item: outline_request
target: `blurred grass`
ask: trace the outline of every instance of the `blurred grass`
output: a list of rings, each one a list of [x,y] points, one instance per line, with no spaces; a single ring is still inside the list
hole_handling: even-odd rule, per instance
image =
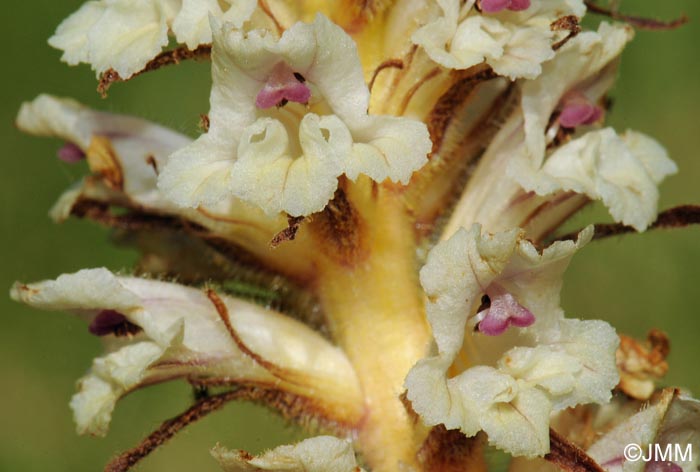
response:
[[[34,281],[87,267],[105,266],[115,270],[131,267],[135,253],[109,245],[106,231],[87,222],[73,221],[57,226],[45,215],[59,194],[82,175],[84,168],[66,166],[54,158],[59,142],[24,136],[11,126],[20,103],[43,92],[72,97],[102,109],[139,115],[194,136],[199,113],[208,111],[209,72],[207,63],[187,63],[143,76],[127,84],[115,84],[107,101],[97,97],[94,74],[85,66],[70,68],[59,62],[60,54],[45,43],[61,19],[78,7],[81,1],[41,1],[13,3],[10,22],[7,16],[3,26],[10,45],[4,51],[7,61],[0,79],[0,137],[6,146],[1,161],[0,184],[0,245],[3,249],[0,287],[8,288],[14,280]],[[132,394],[118,405],[110,434],[106,439],[77,437],[67,404],[76,383],[100,349],[98,340],[86,335],[84,324],[66,315],[29,310],[1,295],[0,366],[3,382],[0,391],[0,470],[15,471],[43,470],[60,471],[101,470],[108,458],[134,444],[165,419],[185,409],[191,394],[183,383],[163,385]],[[666,382],[686,386],[700,394],[700,378],[696,364],[700,356],[700,267],[700,227],[687,230],[631,235],[590,245],[572,264],[566,278],[562,302],[572,316],[605,318],[623,331],[642,337],[652,326],[667,330],[672,340],[671,370]],[[681,11],[698,20],[675,32],[640,32],[624,54],[621,78],[614,92],[615,104],[611,122],[619,129],[632,128],[651,134],[665,144],[682,171],[662,185],[661,208],[688,202],[700,202],[699,115],[700,103],[698,42],[700,38],[700,3],[695,0],[668,1],[638,0],[624,3],[626,10],[670,19]],[[263,409],[244,405],[232,405],[184,431],[180,436],[147,459],[139,470],[218,470],[206,451],[216,442],[256,451],[298,438],[298,433]],[[584,211],[568,227],[609,220],[604,209],[593,207]]]

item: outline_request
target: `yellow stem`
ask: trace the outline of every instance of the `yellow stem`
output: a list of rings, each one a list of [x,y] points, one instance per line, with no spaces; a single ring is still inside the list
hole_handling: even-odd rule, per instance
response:
[[[315,220],[312,228],[316,237],[324,241],[318,246],[327,250],[319,261],[318,291],[327,316],[332,335],[347,354],[358,374],[365,399],[366,415],[358,433],[358,446],[373,471],[397,471],[401,464],[416,466],[416,452],[423,438],[415,432],[417,427],[400,400],[405,376],[414,363],[424,356],[430,339],[417,274],[414,231],[399,194],[391,188],[377,186],[366,179],[357,184],[349,186],[343,204],[329,209],[338,215],[330,221],[325,217]],[[328,243],[333,237],[341,240]]]

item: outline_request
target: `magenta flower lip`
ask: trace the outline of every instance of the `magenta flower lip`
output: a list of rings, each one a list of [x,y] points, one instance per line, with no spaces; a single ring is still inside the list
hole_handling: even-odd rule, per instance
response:
[[[482,0],[480,3],[481,10],[486,13],[497,13],[506,9],[512,11],[523,11],[529,8],[531,4],[530,0]]]
[[[114,310],[109,309],[105,309],[100,311],[88,326],[88,331],[92,334],[100,337],[113,334],[117,336],[137,334],[142,329],[129,321],[126,316]]]
[[[534,315],[531,311],[524,307],[509,293],[498,287],[498,289],[491,290],[489,297],[491,301],[490,307],[476,316],[484,315],[478,325],[478,331],[489,336],[496,336],[505,332],[509,326],[524,327],[531,326],[536,320]]]
[[[71,142],[66,142],[57,152],[57,157],[61,160],[68,163],[75,163],[79,162],[85,158],[86,156],[82,149],[75,144]]]
[[[286,64],[280,62],[273,70],[271,75],[264,86],[257,95],[255,103],[258,108],[265,109],[277,106],[281,106],[289,102],[294,102],[303,104],[307,103],[311,97],[311,90],[304,82],[303,78],[298,73],[294,73]]]

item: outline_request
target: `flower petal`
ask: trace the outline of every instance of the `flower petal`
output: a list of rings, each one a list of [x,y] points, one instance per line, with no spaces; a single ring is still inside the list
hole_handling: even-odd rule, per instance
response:
[[[533,189],[540,194],[550,193],[557,189],[571,190],[588,196],[592,199],[600,199],[608,208],[614,219],[642,231],[655,220],[657,213],[658,192],[657,185],[665,176],[676,172],[677,168],[666,152],[656,141],[639,133],[631,132],[618,136],[610,127],[599,131],[593,131],[561,147],[548,158],[538,175],[539,181]],[[651,176],[650,170],[656,174]]]
[[[212,34],[209,21],[209,14],[219,18],[223,13],[218,0],[182,0],[182,7],[174,19],[172,25],[172,29],[178,41],[187,45],[188,49],[195,49],[198,45],[212,42]]]
[[[33,135],[57,137],[75,145],[86,154],[91,170],[102,175],[114,190],[122,192],[139,205],[173,210],[174,206],[161,196],[156,187],[157,169],[163,167],[170,153],[190,143],[191,139],[181,134],[139,118],[95,111],[73,100],[40,94],[34,101],[23,103],[16,121],[18,128]]]
[[[49,38],[48,43],[53,47],[63,51],[62,60],[70,65],[75,65],[82,63],[89,62],[89,51],[88,34],[93,27],[105,12],[106,6],[104,2],[100,1],[90,1],[83,4],[79,9],[64,20],[59,25],[54,35]]]
[[[553,402],[553,409],[557,411],[584,403],[607,403],[611,397],[611,391],[619,381],[616,365],[612,362],[619,344],[619,339],[614,329],[607,323],[595,320],[562,319],[557,325],[537,334],[537,346],[533,348],[517,347],[507,352],[499,362],[500,368],[514,377],[539,386],[548,392]]]
[[[549,417],[551,410],[550,401],[543,392],[535,388],[521,388],[519,392],[511,401],[495,403],[483,416],[481,423],[482,429],[488,434],[489,443],[515,456],[537,456],[542,455],[549,451]]]
[[[579,0],[532,0],[525,9],[519,4],[507,11],[489,13],[477,11],[474,0],[463,2],[456,0],[440,0],[443,15],[415,32],[412,37],[414,43],[423,47],[432,59],[445,67],[456,69],[465,69],[484,62],[490,65],[496,73],[513,79],[522,78],[534,79],[542,72],[541,64],[554,57],[553,43],[563,37],[550,26],[558,18],[570,15],[581,17],[585,11],[584,3]]]
[[[548,62],[543,68],[543,73],[535,80],[523,83],[521,100],[525,123],[525,130],[528,156],[532,161],[532,167],[540,167],[546,155],[546,130],[551,116],[560,102],[570,91],[583,88],[588,99],[595,102],[605,94],[612,85],[618,58],[626,44],[634,37],[634,31],[627,25],[613,25],[602,22],[597,32],[589,31],[580,34],[564,45],[558,53],[555,60]]]
[[[172,30],[178,42],[183,43],[190,49],[194,49],[200,45],[212,43],[212,31],[209,17],[219,18],[224,22],[228,22],[237,28],[241,28],[245,22],[250,19],[257,5],[257,0],[227,0],[223,3],[216,0],[182,0],[182,5],[172,21]]]
[[[430,151],[432,146],[427,128],[420,122],[397,117],[381,116],[369,116],[366,123],[360,128],[353,129],[356,142],[352,148],[352,153],[346,164],[345,174],[352,180],[356,180],[360,174],[366,175],[376,182],[381,182],[387,179],[404,184],[408,183],[413,173],[421,168],[428,161],[426,156]]]
[[[59,25],[55,34],[48,40],[51,46],[64,51],[62,60],[70,64],[89,63],[98,75],[112,68],[123,78],[128,78],[138,72],[168,44],[168,32],[171,27],[178,42],[186,44],[188,48],[193,49],[202,44],[211,43],[212,37],[209,21],[209,14],[240,27],[251,17],[257,5],[256,0],[234,0],[223,2],[211,0],[100,0],[87,2]]]
[[[231,169],[231,186],[235,188],[234,193],[240,198],[254,203],[269,213],[285,212],[292,216],[300,216],[322,210],[333,195],[337,187],[337,177],[342,174],[343,160],[348,154],[352,143],[352,138],[344,123],[334,115],[319,117],[314,114],[306,114],[299,125],[300,156],[290,156],[289,141],[285,128],[280,122],[269,118],[261,118],[245,130],[238,151],[238,159]]]
[[[90,29],[87,35],[88,58],[91,65],[99,73],[111,68],[115,70],[121,77],[126,78],[142,69],[148,61],[157,55],[168,42],[167,32],[168,28],[166,20],[158,3],[152,0],[145,1],[137,0],[118,0],[111,2],[105,2],[106,8],[101,16]]]
[[[610,128],[589,132],[569,142],[547,156],[546,150],[550,117],[560,102],[573,94],[591,101],[599,100],[612,84],[615,68],[615,59],[632,36],[630,28],[602,23],[597,33],[590,32],[579,35],[562,48],[556,59],[547,64],[543,73],[537,80],[524,84],[522,101],[527,149],[510,162],[507,173],[528,191],[534,191],[539,195],[550,195],[561,190],[574,192],[602,200],[616,220],[642,231],[656,218],[658,196],[657,185],[668,175],[676,172],[677,168],[660,145],[647,136],[631,131],[619,136]]]

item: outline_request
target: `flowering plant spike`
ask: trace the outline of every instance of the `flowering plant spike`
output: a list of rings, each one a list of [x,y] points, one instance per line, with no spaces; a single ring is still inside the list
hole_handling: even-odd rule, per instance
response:
[[[592,224],[570,237],[557,237],[556,230],[585,205],[599,199],[616,222],[603,235],[699,222],[700,209],[691,205],[657,215],[658,185],[678,169],[661,145],[641,132],[605,126],[609,97],[623,49],[635,33],[629,24],[601,22],[595,30],[583,31],[579,23],[589,8],[599,15],[607,10],[582,0],[90,0],[60,24],[49,42],[68,64],[88,63],[100,77],[100,89],[191,57],[211,61],[212,84],[202,134],[193,138],[139,118],[93,110],[71,99],[42,95],[22,105],[15,124],[24,132],[63,140],[57,156],[68,165],[85,160],[90,172],[60,197],[50,213],[54,221],[86,217],[113,228],[118,238],[136,246],[142,256],[134,275],[93,268],[35,283],[15,283],[10,297],[38,309],[70,311],[86,321],[88,333],[103,340],[105,351],[79,381],[71,406],[79,434],[106,435],[121,396],[156,383],[177,380],[190,383],[201,395],[186,413],[167,422],[142,443],[111,461],[106,470],[125,471],[190,422],[234,400],[262,403],[309,431],[313,437],[256,455],[217,444],[211,453],[225,471],[419,471],[486,470],[486,444],[512,456],[511,470],[634,470],[620,449],[625,442],[698,441],[698,402],[677,390],[655,391],[655,381],[667,370],[668,339],[656,331],[650,348],[617,333],[607,321],[566,316],[560,302],[563,275],[571,259],[600,234]],[[696,470],[700,446],[683,463],[653,464],[654,470]],[[601,415],[594,441],[582,438],[583,418]],[[652,399],[653,406],[638,412],[640,402]]]

